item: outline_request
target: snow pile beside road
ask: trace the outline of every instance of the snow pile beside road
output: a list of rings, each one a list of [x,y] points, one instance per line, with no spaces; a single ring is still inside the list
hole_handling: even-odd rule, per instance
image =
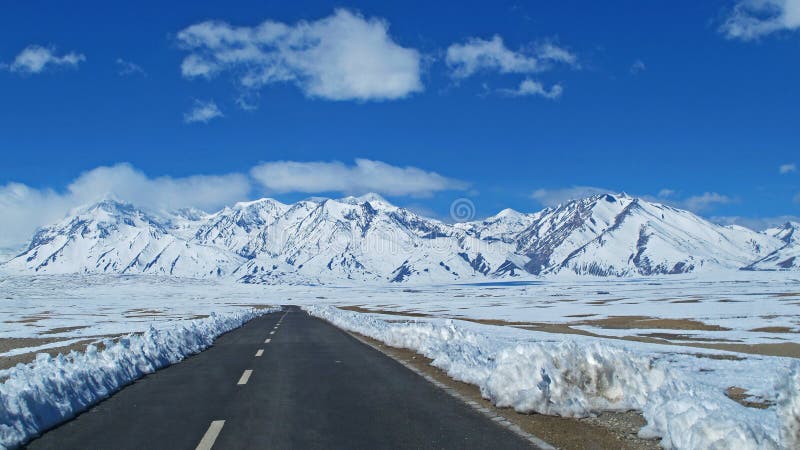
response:
[[[788,448],[800,448],[800,371],[796,371],[787,381],[779,395],[779,404],[778,411],[782,420],[781,427],[781,438]]]
[[[485,398],[502,407],[511,407],[520,412],[532,412],[570,417],[582,417],[604,411],[641,410],[649,423],[641,431],[642,437],[660,437],[665,448],[716,448],[761,449],[795,448],[800,428],[800,375],[796,375],[782,388],[780,406],[762,410],[745,407],[728,398],[722,390],[693,378],[692,374],[669,367],[669,362],[615,343],[568,339],[558,342],[527,341],[465,329],[448,320],[390,322],[371,315],[341,310],[330,306],[309,306],[304,308],[309,314],[326,320],[341,328],[379,340],[391,346],[411,349],[432,359],[432,363],[454,379],[477,385]]]
[[[132,381],[208,348],[218,336],[241,326],[252,318],[281,309],[257,309],[221,314],[212,314],[207,318],[182,322],[174,328],[157,330],[153,327],[141,334],[132,334],[117,341],[104,343],[105,349],[101,351],[96,346],[89,346],[84,353],[72,352],[68,355],[60,355],[54,358],[47,354],[38,354],[35,362],[0,371],[0,378],[6,378],[0,386],[0,448],[20,445],[39,433],[68,419],[117,391]]]
[[[765,410],[744,407],[727,398],[723,393],[702,384],[680,379],[676,375],[657,390],[651,393],[643,410],[647,425],[641,429],[639,435],[646,438],[662,437],[662,447],[673,449],[721,449],[725,448],[748,449],[766,449],[795,448],[786,441],[780,446],[779,419],[775,409]]]

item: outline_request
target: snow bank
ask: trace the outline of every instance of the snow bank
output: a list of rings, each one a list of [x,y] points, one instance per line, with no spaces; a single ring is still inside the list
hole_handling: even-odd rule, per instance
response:
[[[102,351],[90,344],[84,353],[73,352],[55,357],[40,353],[34,362],[26,365],[20,364],[13,368],[0,372],[0,376],[8,376],[0,386],[0,448],[20,445],[39,433],[70,418],[117,391],[132,381],[208,348],[218,336],[241,326],[252,318],[281,309],[273,308],[211,315],[207,318],[183,322],[174,328],[158,330],[151,328],[142,334],[131,334],[115,342],[107,341]]]
[[[679,379],[676,375],[660,388],[650,394],[642,412],[648,424],[638,433],[642,437],[662,437],[661,446],[670,449],[765,449],[796,448],[786,443],[780,445],[778,416],[774,408],[766,411],[742,406],[730,399],[717,389],[713,389],[700,383]]]
[[[328,306],[309,306],[303,308],[310,314],[326,320],[341,328],[371,337],[392,346],[411,349],[433,359],[432,363],[455,379],[477,385],[485,398],[502,407],[511,407],[520,412],[532,412],[570,417],[581,417],[604,411],[641,410],[649,423],[640,431],[641,437],[662,438],[662,447],[681,449],[714,448],[761,449],[800,448],[800,371],[781,389],[779,406],[762,410],[745,407],[728,398],[721,389],[692,378],[691,374],[669,368],[667,360],[657,360],[641,352],[606,342],[569,340],[558,342],[531,342],[467,330],[448,320],[390,322],[371,315],[341,310]]]
[[[779,405],[778,409],[781,419],[781,438],[788,448],[800,448],[800,371],[796,371],[788,380],[779,394]]]

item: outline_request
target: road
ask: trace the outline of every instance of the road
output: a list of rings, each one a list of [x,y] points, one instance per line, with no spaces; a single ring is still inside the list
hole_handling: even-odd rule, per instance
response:
[[[28,449],[159,449],[362,448],[531,448],[531,444],[452,397],[392,359],[326,322],[309,316],[296,307],[288,307],[284,312],[265,315],[219,338],[213,347],[184,361],[142,378],[86,412],[30,442]]]

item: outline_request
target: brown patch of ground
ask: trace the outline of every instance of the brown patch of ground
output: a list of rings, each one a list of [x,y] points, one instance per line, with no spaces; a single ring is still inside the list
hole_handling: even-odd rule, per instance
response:
[[[43,312],[26,316],[23,316],[16,320],[7,320],[3,323],[34,323],[46,319],[51,318],[52,311],[43,311]]]
[[[683,341],[706,342],[735,342],[728,339],[712,338],[706,338],[693,336],[685,334],[658,332],[654,333],[646,333],[638,335],[639,336],[649,337],[668,340],[675,341]]]
[[[11,368],[20,363],[25,364],[32,362],[36,359],[36,355],[40,353],[47,353],[54,357],[60,354],[66,354],[72,351],[83,352],[89,344],[95,344],[101,351],[104,347],[102,339],[117,339],[124,335],[102,335],[100,336],[92,336],[82,340],[67,345],[38,350],[17,355],[0,357],[0,370]],[[23,347],[33,347],[59,341],[62,339],[50,338],[2,338],[0,341],[0,351],[4,352]]]
[[[746,390],[742,388],[734,386],[730,386],[725,392],[728,397],[746,407],[754,408],[759,409],[766,409],[773,405],[771,402],[761,401],[755,401],[749,400],[750,396]]]
[[[800,292],[792,292],[790,293],[777,293],[773,295],[776,297],[793,297],[800,296]]]
[[[82,326],[60,327],[53,328],[49,330],[40,333],[40,334],[45,335],[55,334],[68,332],[86,328],[88,328],[88,326]]]
[[[94,339],[86,339],[74,343],[70,345],[39,350],[37,351],[12,356],[0,357],[0,370],[7,369],[15,366],[18,364],[26,364],[32,362],[36,359],[36,355],[40,353],[47,353],[52,356],[56,356],[60,353],[66,354],[73,350],[78,351],[84,351],[88,345],[95,341]]]
[[[0,353],[4,353],[17,348],[34,347],[51,343],[61,340],[57,338],[0,338]]]
[[[746,358],[730,354],[715,354],[697,353],[693,353],[689,355],[699,358],[703,358],[717,360],[726,360],[739,361],[744,360]]]
[[[535,436],[558,448],[565,449],[638,449],[647,450],[660,448],[657,440],[645,440],[637,436],[638,430],[646,423],[639,412],[613,413],[604,413],[593,418],[579,419],[533,414],[519,413],[509,408],[498,408],[482,397],[477,386],[457,381],[447,376],[445,372],[430,365],[431,360],[413,351],[391,347],[368,337],[351,333],[375,348],[393,358],[409,365],[455,391],[463,397],[474,402],[513,423],[526,432]]]
[[[788,327],[782,326],[769,326],[763,327],[753,329],[748,331],[757,332],[780,333],[798,333],[793,329]]]
[[[711,325],[698,321],[690,319],[662,319],[645,316],[612,316],[602,319],[587,320],[577,323],[577,325],[585,325],[610,329],[658,329],[681,330],[720,331],[728,331],[729,329],[715,325]]]

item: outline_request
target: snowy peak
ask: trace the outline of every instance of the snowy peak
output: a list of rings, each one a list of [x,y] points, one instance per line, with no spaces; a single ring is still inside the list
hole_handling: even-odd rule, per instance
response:
[[[376,193],[368,193],[361,196],[350,196],[341,198],[337,200],[339,202],[354,205],[359,205],[367,203],[370,203],[372,207],[382,209],[397,209],[397,207],[378,194]]]
[[[603,194],[571,201],[553,208],[546,209],[534,215],[534,219],[530,226],[518,234],[517,239],[518,251],[530,257],[526,270],[534,274],[540,274],[558,266],[575,251],[604,233],[623,219],[636,200],[624,195],[617,196],[609,194]]]
[[[761,259],[747,266],[746,269],[751,270],[795,270],[800,269],[800,225],[796,222],[788,222],[781,226],[765,230],[763,234],[777,239],[782,245]]]
[[[775,237],[776,238],[787,244],[800,242],[800,223],[790,221],[778,227],[770,228],[764,231],[764,234]]]
[[[488,217],[481,221],[468,222],[455,224],[454,227],[480,239],[491,240],[498,240],[510,243],[514,241],[519,233],[528,227],[533,223],[534,219],[532,215],[522,213],[512,209],[508,208],[501,211],[496,215]]]
[[[749,230],[733,230],[713,224],[687,211],[621,194],[603,194],[569,202],[538,213],[532,225],[518,235],[518,251],[531,259],[526,268],[530,273],[547,274],[567,271],[582,275],[614,276],[671,274],[722,269],[736,269],[776,248],[775,241]]]
[[[602,194],[572,201],[531,214],[506,209],[484,220],[450,225],[391,204],[375,194],[337,199],[310,199],[288,205],[269,198],[239,203],[212,214],[190,208],[159,215],[111,198],[79,209],[61,222],[37,231],[26,251],[3,265],[3,269],[18,272],[72,273],[152,273],[199,277],[228,277],[252,283],[334,283],[343,280],[406,282],[445,282],[483,278],[568,274],[603,276],[661,275],[722,270],[796,270],[800,261],[797,226],[794,222],[759,234],[743,227],[715,225],[687,211],[622,194]]]
[[[54,225],[40,229],[34,236],[26,252],[4,264],[4,268],[17,272],[68,273],[155,273],[198,277],[205,276],[220,276],[230,272],[240,261],[233,255],[219,249],[190,244],[177,236],[168,219],[161,218],[137,208],[133,205],[115,200],[104,200],[95,204],[77,209],[75,214]]]

